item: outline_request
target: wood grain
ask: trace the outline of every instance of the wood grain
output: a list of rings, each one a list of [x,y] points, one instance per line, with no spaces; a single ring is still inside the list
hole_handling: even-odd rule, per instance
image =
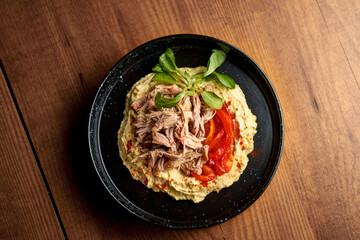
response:
[[[40,162],[52,193],[66,232],[70,239],[227,239],[356,239],[360,234],[360,188],[360,161],[358,152],[360,148],[359,100],[360,92],[360,58],[360,2],[355,0],[299,0],[289,1],[279,0],[211,1],[140,1],[69,1],[3,1],[0,10],[0,46],[1,58]],[[205,229],[182,231],[170,230],[151,225],[132,216],[114,202],[101,185],[91,165],[87,145],[86,133],[89,105],[103,77],[113,64],[126,53],[142,43],[158,37],[179,33],[192,33],[208,35],[224,40],[243,50],[258,63],[267,74],[276,89],[283,109],[285,124],[285,144],[280,166],[271,184],[262,196],[248,209],[240,215],[220,225]],[[28,140],[20,139],[23,144]]]
[[[1,155],[0,170],[0,239],[63,239],[64,237],[41,175],[26,135],[4,78],[4,75],[0,71],[0,143],[0,151]]]

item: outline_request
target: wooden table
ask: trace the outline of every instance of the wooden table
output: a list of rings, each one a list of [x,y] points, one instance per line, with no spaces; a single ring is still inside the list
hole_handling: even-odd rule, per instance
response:
[[[0,0],[0,54],[1,60],[0,93],[0,156],[0,239],[241,239],[360,239],[360,0],[311,0],[173,1],[133,1],[127,0],[83,1],[48,1],[44,0],[32,1]],[[236,217],[213,227],[196,230],[172,230],[152,225],[133,216],[116,203],[103,187],[92,166],[87,146],[87,121],[89,108],[98,87],[108,70],[126,53],[141,44],[158,37],[180,33],[192,33],[206,35],[221,39],[241,49],[256,61],[267,74],[276,90],[283,109],[285,128],[285,141],[281,162],[273,180],[262,196],[248,209]]]

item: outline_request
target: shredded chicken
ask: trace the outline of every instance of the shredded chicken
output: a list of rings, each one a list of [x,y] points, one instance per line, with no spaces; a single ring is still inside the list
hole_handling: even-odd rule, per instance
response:
[[[203,144],[205,137],[205,123],[209,121],[214,115],[215,111],[203,103],[198,95],[190,96],[185,96],[174,108],[157,109],[154,104],[154,99],[158,91],[165,97],[173,97],[183,90],[176,85],[167,86],[165,85],[157,85],[151,93],[133,102],[132,107],[136,116],[134,124],[134,133],[136,145],[142,154],[132,161],[146,161],[149,169],[155,172],[162,171],[169,168],[178,168],[188,175],[193,171],[200,174],[203,165],[208,159],[208,146]]]

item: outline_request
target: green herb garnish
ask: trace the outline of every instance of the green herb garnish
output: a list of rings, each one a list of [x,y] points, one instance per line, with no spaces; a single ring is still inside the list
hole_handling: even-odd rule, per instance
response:
[[[199,73],[191,76],[188,71],[183,72],[179,70],[175,62],[175,57],[171,49],[167,48],[165,52],[159,58],[159,63],[156,64],[152,70],[156,73],[152,80],[165,84],[175,84],[183,88],[182,92],[178,94],[173,98],[165,98],[159,92],[155,97],[155,104],[156,108],[170,108],[176,106],[185,95],[192,96],[199,93],[206,104],[213,109],[222,109],[223,99],[215,93],[210,91],[203,91],[196,88],[196,84],[200,84],[204,81],[209,81],[214,80],[228,88],[233,89],[235,88],[235,83],[232,78],[224,74],[216,73],[215,70],[226,60],[226,53],[221,50],[213,49],[207,64],[207,71],[203,73]]]
[[[181,99],[185,96],[185,91],[182,91],[173,98],[166,98],[162,96],[160,92],[159,91],[155,97],[155,104],[156,108],[169,108],[173,107],[178,103],[182,100]]]

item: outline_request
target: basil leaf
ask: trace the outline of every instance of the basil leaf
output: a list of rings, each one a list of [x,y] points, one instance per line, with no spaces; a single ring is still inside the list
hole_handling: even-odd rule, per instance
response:
[[[161,73],[156,73],[152,79],[154,81],[161,82],[159,83],[172,84],[176,84],[179,82],[177,81],[168,73],[164,72],[159,72]]]
[[[221,84],[228,88],[233,89],[235,88],[235,84],[234,80],[230,77],[224,74],[222,74],[214,72],[213,74],[217,77]]]
[[[160,72],[162,73],[156,73],[152,79],[154,81],[156,81],[165,84],[176,84],[184,88],[186,85],[181,82],[178,81],[174,78],[168,73],[164,72]]]
[[[202,77],[203,77],[203,76],[205,72],[198,72],[200,73],[195,73],[197,74],[193,75],[195,78]]]
[[[165,53],[171,60],[171,61],[175,63],[175,57],[173,51],[169,48],[167,48],[165,52]]]
[[[214,49],[213,48],[213,52],[208,61],[207,67],[207,71],[205,72],[204,77],[205,77],[211,74],[212,73],[225,61],[226,57],[226,53],[220,50]]]
[[[186,90],[186,95],[190,96],[194,96],[196,93],[197,92],[193,89],[189,89],[191,90]]]
[[[153,72],[159,72],[157,73],[164,72],[161,67],[159,63],[157,63],[152,69]]]
[[[162,96],[160,92],[157,93],[155,97],[155,107],[159,109],[164,108],[169,108],[173,107],[178,103],[182,100],[181,99],[185,96],[185,91],[183,91],[181,92],[173,98],[166,98]]]
[[[173,53],[171,49],[169,47],[159,58],[159,62],[161,67],[165,72],[169,72],[174,73],[178,71],[178,68],[175,63],[175,58]]]
[[[216,93],[209,91],[204,91],[200,93],[205,103],[210,107],[214,109],[221,109],[223,104],[222,98],[217,95]]]
[[[226,45],[221,43],[217,43],[217,44],[221,49],[222,50],[226,53],[229,53],[230,51],[230,47]]]
[[[159,58],[159,62],[161,67],[165,72],[169,72],[173,73],[177,72],[178,68],[177,67],[173,61],[171,61],[170,57],[168,57],[164,52]]]
[[[216,80],[216,75],[215,74],[211,74],[209,75],[204,78],[203,77],[203,81],[207,82],[212,80]]]

